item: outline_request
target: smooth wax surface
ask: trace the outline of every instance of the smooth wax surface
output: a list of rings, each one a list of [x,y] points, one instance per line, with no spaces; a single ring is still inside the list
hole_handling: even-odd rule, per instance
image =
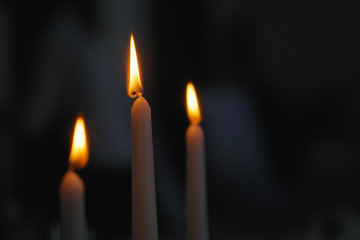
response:
[[[207,200],[206,185],[205,156],[204,147],[204,134],[202,128],[197,124],[190,124],[186,132],[186,232],[187,240],[208,240]]]
[[[68,170],[62,179],[60,186],[60,197],[61,219],[61,240],[85,240],[86,238],[87,230],[85,216],[85,205],[84,194],[85,190],[84,183],[80,176],[72,170]]]
[[[152,138],[151,115],[151,109],[147,101],[141,95],[134,102],[131,112],[131,124],[132,146],[132,240],[158,240],[157,223],[156,203],[154,170],[153,149]]]

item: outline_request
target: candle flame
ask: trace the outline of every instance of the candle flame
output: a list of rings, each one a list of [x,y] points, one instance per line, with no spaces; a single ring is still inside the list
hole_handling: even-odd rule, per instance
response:
[[[187,113],[189,121],[193,124],[197,124],[200,123],[202,118],[200,109],[194,85],[190,82],[187,85],[186,93],[187,107]]]
[[[133,35],[131,33],[130,42],[130,63],[128,81],[128,95],[133,98],[138,97],[136,96],[141,95],[142,91],[142,85],[140,77],[139,68],[136,51],[134,39]]]
[[[76,121],[74,131],[72,146],[70,155],[69,160],[70,163],[72,167],[77,168],[81,168],[85,167],[88,161],[89,153],[87,139],[84,120],[81,116],[79,116]]]

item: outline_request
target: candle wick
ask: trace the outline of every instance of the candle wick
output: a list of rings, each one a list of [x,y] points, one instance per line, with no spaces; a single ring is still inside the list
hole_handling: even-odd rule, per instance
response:
[[[70,164],[68,170],[70,171],[74,171],[75,169],[76,168],[74,164]]]
[[[138,91],[137,90],[136,94],[139,98],[140,97],[142,96],[142,92]]]

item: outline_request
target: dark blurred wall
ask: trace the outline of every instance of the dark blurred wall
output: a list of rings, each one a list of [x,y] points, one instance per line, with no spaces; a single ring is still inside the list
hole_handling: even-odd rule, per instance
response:
[[[0,65],[0,137],[0,219],[0,231],[4,232],[4,229],[12,227],[18,219],[18,212],[16,212],[15,193],[15,183],[17,175],[14,161],[16,157],[15,150],[16,135],[17,131],[16,126],[13,122],[14,118],[14,113],[13,109],[16,103],[16,86],[12,80],[13,78],[12,63],[14,51],[12,31],[14,27],[14,20],[9,8],[3,5],[5,4],[0,4]]]
[[[133,101],[126,93],[126,75],[130,32],[134,33],[144,87],[144,95],[152,108],[153,131],[159,226],[161,239],[182,239],[184,235],[185,152],[184,135],[188,123],[185,112],[185,85],[190,80],[194,82],[203,112],[203,123],[206,139],[210,233],[213,239],[359,239],[360,218],[358,188],[359,184],[360,100],[358,96],[360,71],[359,3],[355,1],[188,1],[139,0],[133,1],[72,1],[58,0],[49,2],[32,2],[4,1],[0,6],[0,133],[0,239],[57,239],[59,228],[58,184],[66,170],[73,125],[77,114],[83,114],[87,124],[90,146],[89,166],[79,172],[86,184],[87,217],[92,239],[128,239],[131,234],[131,195],[130,112]]]

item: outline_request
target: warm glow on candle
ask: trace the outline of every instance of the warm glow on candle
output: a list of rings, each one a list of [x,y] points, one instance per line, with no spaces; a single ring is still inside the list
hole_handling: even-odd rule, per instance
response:
[[[75,168],[81,168],[85,167],[88,161],[89,152],[88,147],[86,134],[85,127],[84,119],[80,116],[76,120],[74,132],[72,146],[70,155],[69,160],[71,165]]]
[[[189,120],[192,124],[197,124],[201,122],[201,118],[202,118],[200,109],[197,98],[196,92],[194,86],[190,81],[187,85],[186,93],[187,107],[187,113]]]
[[[134,98],[141,94],[142,90],[142,85],[140,77],[139,68],[136,51],[134,39],[133,35],[131,33],[130,44],[130,66],[128,80],[128,95],[133,98]]]

